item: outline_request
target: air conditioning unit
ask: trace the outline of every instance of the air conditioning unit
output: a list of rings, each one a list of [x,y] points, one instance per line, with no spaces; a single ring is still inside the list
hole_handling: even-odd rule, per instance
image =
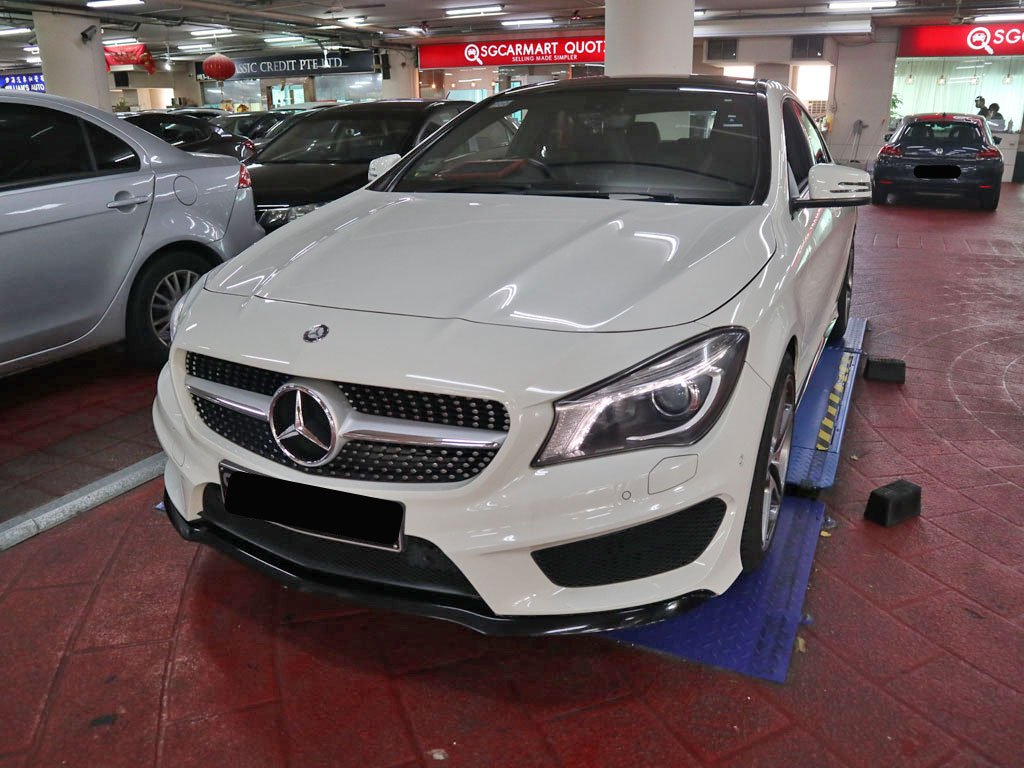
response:
[[[709,61],[735,61],[737,58],[737,38],[719,38],[707,40],[707,46],[706,59]]]

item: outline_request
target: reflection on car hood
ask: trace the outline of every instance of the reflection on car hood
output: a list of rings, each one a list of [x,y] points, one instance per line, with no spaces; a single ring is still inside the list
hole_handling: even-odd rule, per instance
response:
[[[336,308],[563,331],[628,331],[675,325],[697,320],[724,304],[758,273],[775,249],[765,208],[757,206],[702,206],[630,201],[513,195],[402,194],[361,191],[279,230],[222,268],[207,284],[207,290]]]
[[[253,163],[249,168],[253,183],[254,198],[257,205],[299,205],[330,202],[367,184],[368,163],[323,164],[301,163]]]

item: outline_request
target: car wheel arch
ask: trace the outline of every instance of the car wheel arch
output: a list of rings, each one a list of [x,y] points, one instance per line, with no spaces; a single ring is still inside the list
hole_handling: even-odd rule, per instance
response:
[[[129,294],[135,291],[139,280],[139,276],[143,274],[148,266],[167,252],[176,251],[188,251],[202,257],[208,264],[210,270],[223,262],[223,258],[217,251],[202,243],[189,240],[183,240],[164,244],[152,252],[143,260],[139,262],[132,276],[132,282]]]

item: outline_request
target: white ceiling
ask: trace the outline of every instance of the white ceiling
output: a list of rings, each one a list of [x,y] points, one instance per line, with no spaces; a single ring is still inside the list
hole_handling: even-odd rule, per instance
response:
[[[302,35],[314,51],[319,43],[366,47],[382,44],[398,45],[470,35],[510,34],[500,21],[536,17],[552,17],[554,25],[543,30],[560,32],[604,28],[604,0],[503,0],[501,16],[454,18],[445,15],[445,9],[489,4],[487,0],[371,0],[341,4],[292,0],[145,0],[144,4],[93,11],[85,8],[85,0],[54,0],[48,3],[31,0],[0,0],[0,26],[31,26],[32,10],[49,10],[100,15],[106,39],[133,37],[149,45],[153,55],[201,58],[215,51],[239,55],[289,50],[265,44],[263,37],[274,34]],[[873,13],[876,24],[947,23],[956,15],[1011,6],[1014,0],[900,0],[897,10]],[[824,0],[766,0],[697,0],[697,7],[706,10],[706,22],[722,16],[790,15],[834,17]],[[0,68],[24,67],[29,53],[22,49],[34,42],[32,34],[14,37],[0,36]],[[235,33],[230,37],[196,38],[191,32],[226,26]],[[341,24],[340,30],[322,28],[349,17],[365,17],[366,22],[358,26]],[[180,44],[208,43],[213,47],[191,54],[176,48]],[[430,29],[427,35],[410,35],[399,28],[417,26],[425,22]]]

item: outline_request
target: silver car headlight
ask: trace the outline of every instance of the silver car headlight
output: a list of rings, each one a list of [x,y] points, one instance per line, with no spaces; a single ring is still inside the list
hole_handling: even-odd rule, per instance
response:
[[[287,223],[310,213],[322,206],[322,204],[308,204],[306,205],[265,209],[261,214],[259,223],[265,227],[270,228],[281,226]]]
[[[173,308],[169,320],[169,331],[171,344],[173,342],[178,330],[181,319],[192,305],[203,289],[209,276],[209,273],[200,278],[178,301]]]
[[[707,434],[723,411],[734,389],[744,362],[749,338],[748,331],[738,328],[724,328],[699,337],[583,391],[556,402],[554,426],[533,465],[540,466],[619,452],[659,446],[683,446],[695,443]]]

